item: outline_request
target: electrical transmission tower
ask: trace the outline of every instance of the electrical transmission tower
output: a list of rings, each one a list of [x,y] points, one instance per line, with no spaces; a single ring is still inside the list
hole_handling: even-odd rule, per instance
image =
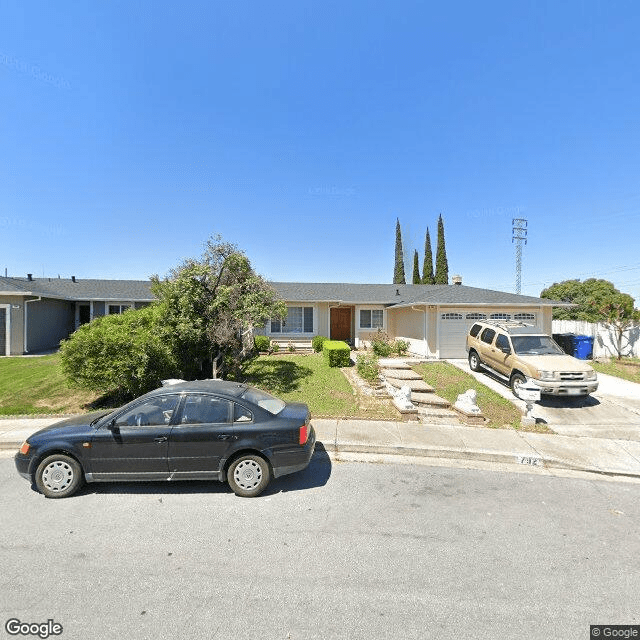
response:
[[[527,243],[527,220],[522,218],[517,218],[512,220],[512,243],[516,242],[516,293],[521,294],[521,282],[522,260],[522,245]]]

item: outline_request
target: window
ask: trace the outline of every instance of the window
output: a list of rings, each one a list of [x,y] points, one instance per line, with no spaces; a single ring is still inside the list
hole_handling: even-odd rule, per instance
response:
[[[480,339],[484,342],[488,344],[491,344],[496,333],[495,330],[489,328],[485,328],[483,332],[481,334]]]
[[[278,319],[272,319],[270,323],[270,333],[313,333],[313,307],[287,307],[287,314],[286,318],[282,320]]]
[[[472,337],[476,337],[480,331],[480,329],[483,327],[479,324],[474,324],[471,328],[469,332]]]
[[[502,351],[506,351],[510,353],[511,349],[507,336],[503,334],[499,334],[496,340],[495,346]]]
[[[253,418],[252,412],[241,405],[234,403],[234,422],[252,422]]]
[[[383,310],[366,310],[362,309],[364,310],[360,310],[360,328],[365,329],[372,329],[383,328]]]
[[[511,319],[511,315],[507,313],[495,313],[490,315],[490,319],[495,320],[507,320],[507,321]]]
[[[217,424],[230,422],[230,414],[231,402],[228,400],[208,395],[190,394],[186,399],[180,423],[185,424],[208,424],[215,423]]]
[[[178,395],[156,397],[138,404],[126,411],[117,418],[114,426],[147,426],[168,425],[172,418],[179,399]]]
[[[486,315],[487,314],[474,312],[475,313],[470,313],[466,314],[466,319],[469,320],[484,320],[486,319]]]
[[[458,313],[445,313],[441,315],[441,319],[444,320],[462,320],[463,318],[462,314]]]
[[[535,321],[535,315],[531,313],[519,313],[514,315],[514,320],[519,321]]]
[[[131,305],[127,304],[123,304],[119,305],[109,305],[108,308],[108,313],[109,315],[114,314],[120,314],[131,308]]]

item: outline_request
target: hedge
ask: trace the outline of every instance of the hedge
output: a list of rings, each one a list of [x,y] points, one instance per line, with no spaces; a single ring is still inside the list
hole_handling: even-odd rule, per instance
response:
[[[342,341],[326,340],[323,344],[323,357],[328,363],[330,367],[345,367],[350,365],[350,348],[348,344]]]

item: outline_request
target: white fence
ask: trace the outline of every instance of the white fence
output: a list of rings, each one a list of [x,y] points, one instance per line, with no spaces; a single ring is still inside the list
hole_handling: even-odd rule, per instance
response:
[[[586,335],[594,338],[594,347],[593,358],[610,357],[617,357],[616,338],[613,330],[602,324],[589,323],[584,321],[564,320],[553,320],[552,325],[552,333],[572,333],[578,335]],[[635,326],[624,332],[622,343],[622,355],[640,357],[640,326]]]

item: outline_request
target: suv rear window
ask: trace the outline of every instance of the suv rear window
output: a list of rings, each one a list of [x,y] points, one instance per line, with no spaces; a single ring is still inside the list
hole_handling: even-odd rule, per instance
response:
[[[488,344],[491,344],[496,333],[496,331],[492,329],[487,327],[488,328],[485,328],[480,337],[480,339],[484,342]]]
[[[476,337],[477,336],[481,329],[481,325],[479,324],[474,324],[471,328],[469,332],[469,333],[472,337]]]

